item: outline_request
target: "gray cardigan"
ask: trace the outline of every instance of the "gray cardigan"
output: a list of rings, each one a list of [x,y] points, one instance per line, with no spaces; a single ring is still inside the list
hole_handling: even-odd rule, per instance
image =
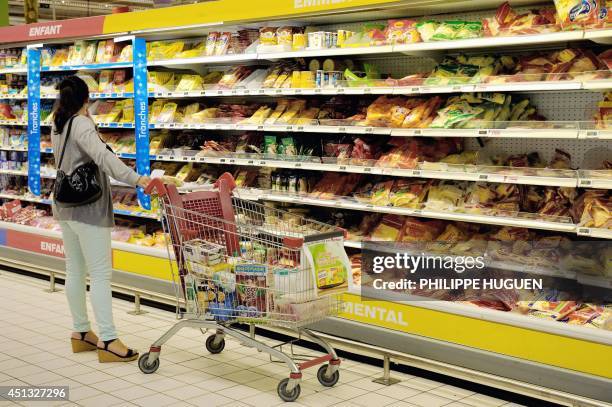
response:
[[[60,221],[71,220],[104,227],[113,227],[114,223],[113,207],[109,175],[117,180],[135,187],[140,176],[124,163],[113,153],[106,148],[106,144],[100,139],[97,129],[91,118],[81,115],[74,117],[70,137],[66,146],[61,169],[69,175],[79,166],[93,160],[99,167],[102,192],[102,198],[92,203],[76,207],[62,207],[61,203],[54,201],[52,206],[54,218]],[[68,127],[67,122],[61,134],[57,134],[54,126],[51,134],[56,166],[59,162],[59,158]]]

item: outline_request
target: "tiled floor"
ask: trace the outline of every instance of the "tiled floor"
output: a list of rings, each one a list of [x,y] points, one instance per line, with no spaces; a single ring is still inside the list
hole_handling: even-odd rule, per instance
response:
[[[160,368],[155,374],[145,375],[140,372],[135,362],[99,364],[94,352],[72,354],[69,343],[70,319],[63,291],[51,294],[43,291],[49,283],[0,270],[0,386],[15,385],[68,385],[70,389],[70,402],[33,402],[23,405],[44,406],[66,405],[94,407],[123,406],[155,407],[160,406],[273,406],[283,404],[275,392],[278,381],[288,376],[286,366],[270,362],[269,357],[229,339],[222,354],[211,355],[204,348],[204,336],[197,329],[184,330],[169,341],[162,351]],[[504,401],[426,379],[399,373],[392,374],[402,380],[399,384],[387,387],[371,382],[373,378],[380,376],[381,369],[344,359],[341,366],[340,381],[335,388],[322,388],[315,376],[316,370],[307,370],[303,378],[301,395],[296,403],[283,403],[292,406],[350,406],[365,407],[392,406],[451,407],[512,405]],[[143,351],[175,321],[172,313],[146,308],[149,312],[144,315],[129,315],[133,304],[114,299],[115,319],[122,339],[129,345]],[[0,400],[0,406],[11,405],[15,403]]]

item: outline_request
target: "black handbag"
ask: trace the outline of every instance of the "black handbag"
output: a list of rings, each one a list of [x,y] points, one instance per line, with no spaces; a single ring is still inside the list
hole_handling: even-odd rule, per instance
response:
[[[93,160],[78,167],[70,174],[66,174],[61,168],[62,163],[65,150],[69,140],[74,116],[68,121],[68,128],[57,167],[57,173],[53,191],[55,201],[66,207],[75,207],[85,205],[97,201],[102,195],[102,190],[100,180],[100,175],[98,167]]]

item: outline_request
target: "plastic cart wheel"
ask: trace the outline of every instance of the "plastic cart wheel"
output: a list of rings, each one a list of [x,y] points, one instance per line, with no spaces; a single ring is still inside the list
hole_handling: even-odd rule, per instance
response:
[[[288,402],[292,402],[296,400],[299,396],[301,391],[300,385],[296,384],[292,391],[288,392],[286,388],[290,378],[285,378],[279,382],[277,389],[278,394],[283,401]]]
[[[146,374],[151,374],[155,372],[159,367],[160,363],[160,359],[158,357],[153,363],[149,363],[149,357],[150,353],[148,352],[141,355],[138,361],[138,365],[141,371]]]
[[[208,337],[205,344],[206,345],[206,349],[212,354],[216,354],[220,353],[224,350],[225,344],[225,340],[223,339],[217,344],[214,343],[216,336],[216,334]]]
[[[338,382],[339,378],[339,372],[337,369],[329,378],[326,374],[328,366],[329,365],[323,365],[318,369],[317,374],[317,378],[321,385],[325,386],[326,387],[332,387]]]

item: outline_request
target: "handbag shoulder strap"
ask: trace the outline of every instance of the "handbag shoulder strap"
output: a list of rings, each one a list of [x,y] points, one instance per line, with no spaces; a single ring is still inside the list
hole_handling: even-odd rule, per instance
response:
[[[69,119],[68,123],[68,127],[65,139],[62,148],[60,156],[58,165],[57,166],[58,171],[61,167],[65,150],[70,136],[72,125],[73,120],[75,116],[73,116]]]

